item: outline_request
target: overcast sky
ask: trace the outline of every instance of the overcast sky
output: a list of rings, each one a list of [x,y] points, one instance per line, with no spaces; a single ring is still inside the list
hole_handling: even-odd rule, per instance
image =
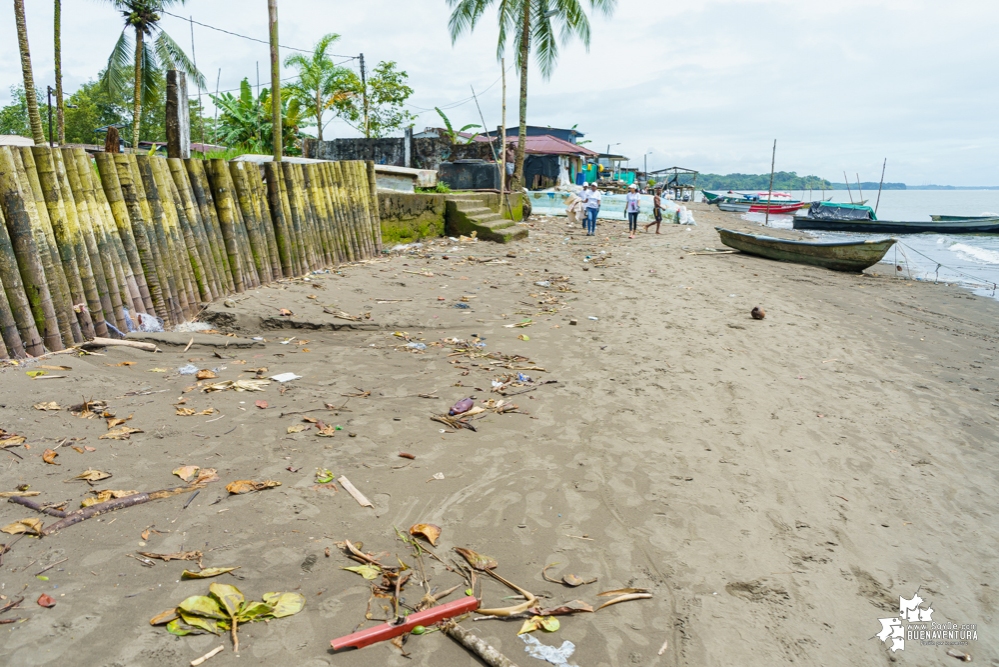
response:
[[[888,157],[886,180],[913,184],[999,185],[999,155],[996,70],[999,65],[999,3],[994,0],[836,0],[700,0],[694,3],[620,0],[612,17],[594,16],[590,53],[576,41],[563,48],[555,76],[546,82],[532,66],[528,123],[556,127],[578,126],[595,149],[624,153],[638,167],[647,152],[650,169],[679,165],[707,172],[769,172],[772,141],[778,139],[776,168],[841,181],[843,172],[877,182],[883,158]],[[281,43],[307,49],[327,31],[343,35],[332,51],[349,56],[363,52],[370,67],[382,60],[394,60],[409,74],[417,129],[441,124],[432,107],[443,106],[455,125],[480,122],[469,86],[475,86],[488,127],[499,125],[501,99],[493,12],[475,31],[452,46],[447,30],[448,11],[445,0],[280,0]],[[122,27],[117,13],[100,0],[63,0],[64,87],[70,92],[102,69]],[[221,67],[221,90],[236,88],[244,76],[255,82],[257,61],[267,85],[268,46],[194,26],[197,62],[213,90]],[[266,40],[266,0],[190,0],[172,11],[204,23]],[[41,88],[52,81],[52,0],[25,0],[36,83]],[[9,103],[9,87],[21,81],[13,12],[8,1],[0,14],[0,105]],[[188,22],[165,16],[162,26],[187,50],[192,34]],[[508,78],[508,126],[517,123],[517,77],[511,69]],[[326,130],[327,137],[357,135],[336,120]]]

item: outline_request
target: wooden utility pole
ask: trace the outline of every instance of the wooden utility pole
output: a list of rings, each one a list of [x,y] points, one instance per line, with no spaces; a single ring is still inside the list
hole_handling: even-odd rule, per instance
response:
[[[283,149],[283,133],[280,83],[280,66],[278,36],[278,15],[277,0],[268,0],[270,53],[271,65],[271,88],[273,145],[274,161],[278,162],[282,161]]]
[[[506,77],[505,58],[501,58],[502,98],[501,124],[497,136],[497,140],[499,145],[501,170],[500,176],[501,188],[501,209],[503,203],[506,199],[506,143],[505,139],[506,133]]]
[[[360,63],[360,70],[362,86],[362,93],[364,128],[364,132],[365,138],[370,138],[369,113],[369,106],[366,79],[366,72],[364,55],[362,52],[359,57]]]
[[[769,226],[769,218],[770,208],[772,204],[772,197],[775,163],[775,156],[777,139],[775,139],[773,148],[772,159],[772,166],[769,186],[768,191],[768,199],[766,209],[765,226]]]
[[[65,109],[63,95],[61,56],[61,0],[54,0],[54,50],[55,88],[57,115],[57,138],[60,146],[65,145]]]

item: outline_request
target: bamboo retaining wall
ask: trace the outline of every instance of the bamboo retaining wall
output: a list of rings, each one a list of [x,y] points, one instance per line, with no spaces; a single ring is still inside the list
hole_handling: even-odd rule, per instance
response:
[[[262,171],[255,163],[219,160],[176,159],[128,154],[98,154],[94,160],[81,149],[0,146],[0,359],[34,356],[63,349],[96,336],[112,336],[135,329],[142,317],[157,316],[168,327],[193,319],[212,300],[277,280],[376,256],[381,250],[381,233],[373,163],[358,161],[310,163],[266,163]]]

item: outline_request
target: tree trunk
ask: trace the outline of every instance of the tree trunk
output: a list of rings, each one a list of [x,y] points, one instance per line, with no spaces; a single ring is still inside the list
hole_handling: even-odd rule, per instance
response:
[[[57,135],[60,147],[65,144],[65,109],[63,97],[62,72],[61,61],[61,0],[54,0],[54,60],[56,91],[57,123]]]
[[[317,90],[316,102],[317,124],[317,141],[322,143],[323,139],[322,110],[322,101],[321,92]]]
[[[29,119],[32,137],[36,145],[44,145],[46,142],[40,115],[33,76],[27,32],[24,5],[23,0],[14,0],[14,8],[23,78]]]
[[[136,37],[135,43],[134,68],[134,74],[135,78],[134,85],[133,122],[133,140],[132,145],[133,153],[137,151],[139,142],[142,104],[141,98],[142,82],[142,74],[143,34],[138,25],[135,29]]]
[[[526,145],[528,73],[529,66],[530,34],[530,20],[531,2],[524,2],[524,11],[522,31],[520,43],[520,86],[518,142],[515,157],[515,170],[511,190],[519,190],[527,185],[524,182],[524,166]],[[505,151],[505,127],[502,146]]]
[[[278,34],[278,13],[277,0],[268,0],[269,30],[271,77],[272,126],[273,153],[274,161],[278,162],[282,161],[283,149],[282,114],[280,92],[280,68]]]

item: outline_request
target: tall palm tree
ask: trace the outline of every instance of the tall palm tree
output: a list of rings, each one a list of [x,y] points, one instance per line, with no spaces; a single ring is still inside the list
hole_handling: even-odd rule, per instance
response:
[[[65,142],[65,107],[63,97],[61,56],[61,0],[54,0],[54,47],[55,89],[57,113],[57,135],[59,144],[64,146]]]
[[[565,44],[574,36],[579,37],[588,49],[590,42],[590,22],[583,8],[584,0],[447,0],[448,6],[453,8],[449,21],[449,27],[453,44],[463,33],[472,31],[489,6],[496,5],[499,25],[497,58],[502,58],[509,36],[518,46],[516,63],[520,69],[520,120],[514,179],[515,187],[523,187],[523,175],[526,141],[526,126],[529,56],[532,45],[536,52],[536,61],[545,80],[549,79],[557,63],[559,43]],[[592,10],[609,15],[615,8],[617,0],[588,0]],[[502,150],[506,143],[501,143]]]
[[[330,108],[339,107],[357,93],[357,76],[349,69],[336,65],[328,53],[328,48],[340,38],[339,34],[331,33],[324,36],[317,42],[311,55],[295,54],[287,57],[284,66],[297,68],[299,78],[297,82],[288,87],[290,94],[299,101],[302,107],[303,115],[314,117],[317,125],[318,141],[323,141],[323,113]]]
[[[24,5],[23,0],[14,0],[14,10],[24,84],[29,120],[33,138],[36,145],[45,145],[45,138],[38,106],[36,91],[33,76],[27,33]]]
[[[160,12],[170,6],[184,4],[185,0],[105,0],[115,9],[119,11],[124,21],[124,28],[110,56],[101,81],[108,93],[115,96],[123,95],[131,77],[133,85],[133,115],[132,142],[133,150],[138,146],[143,102],[151,102],[158,93],[155,75],[164,69],[177,69],[194,78],[199,85],[206,86],[204,78],[180,47],[159,25],[161,18]],[[128,30],[135,31],[134,49]],[[152,42],[152,49],[147,39]]]

